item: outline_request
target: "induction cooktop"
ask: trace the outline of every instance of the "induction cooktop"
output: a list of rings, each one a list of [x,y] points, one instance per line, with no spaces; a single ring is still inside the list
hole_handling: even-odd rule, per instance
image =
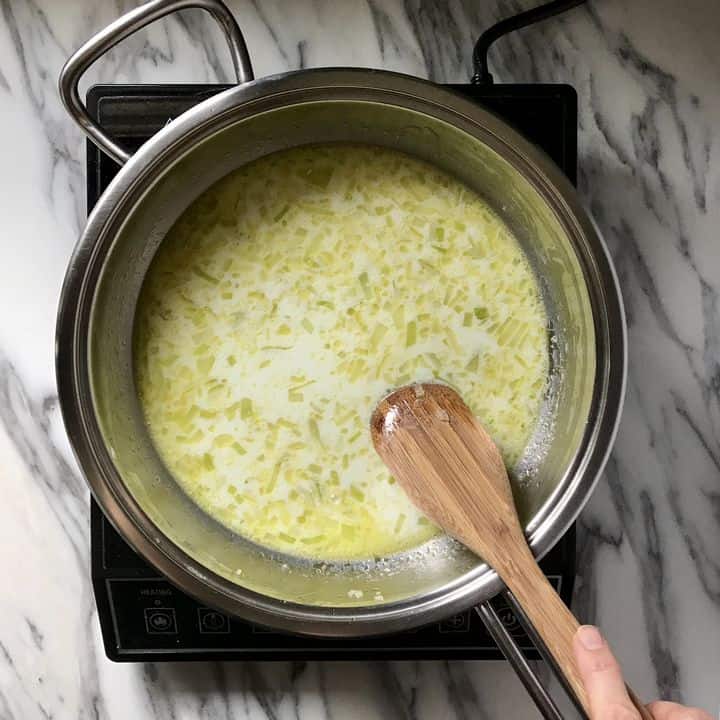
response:
[[[92,579],[106,655],[114,661],[240,660],[477,659],[499,659],[503,657],[473,609],[415,630],[372,638],[315,638],[290,635],[247,623],[201,604],[174,587],[142,559],[123,540],[105,518],[95,502],[91,501],[91,543]],[[567,85],[550,84],[468,85],[447,86],[499,115],[546,152],[574,184],[576,180],[577,148],[577,101],[574,89]],[[98,85],[89,90],[87,104],[91,115],[123,146],[134,150],[173,118],[208,97],[230,87],[223,85]],[[575,575],[575,531],[572,527],[540,564],[567,604],[571,599]],[[89,141],[87,145],[87,203],[89,212],[120,167]],[[501,620],[528,658],[539,657],[505,601],[499,598],[493,601]]]

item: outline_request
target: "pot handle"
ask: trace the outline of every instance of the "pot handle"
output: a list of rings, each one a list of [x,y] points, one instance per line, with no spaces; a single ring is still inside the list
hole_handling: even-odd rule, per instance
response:
[[[207,10],[222,29],[228,43],[237,80],[241,84],[254,79],[253,70],[243,35],[232,14],[221,0],[151,0],[121,17],[99,32],[79,48],[64,65],[59,78],[59,90],[62,101],[67,111],[92,142],[121,165],[127,162],[131,156],[124,148],[112,140],[89,114],[79,95],[78,84],[82,75],[95,61],[122,40],[154,21],[178,10],[197,8]]]
[[[512,667],[535,704],[542,717],[546,720],[563,720],[563,716],[549,693],[533,668],[526,658],[516,640],[506,626],[501,613],[512,612],[512,618],[520,623],[527,633],[527,629],[520,617],[513,612],[515,608],[502,607],[496,608],[497,601],[493,599],[484,602],[475,608],[490,635]],[[548,657],[549,653],[540,638],[542,646],[541,652],[543,657]],[[581,711],[583,719],[587,720],[585,713]]]
[[[489,633],[513,668],[545,720],[563,720],[562,714],[533,668],[525,658],[521,649],[515,639],[505,626],[502,618],[495,606],[496,600],[491,598],[475,608]],[[507,587],[502,593],[503,611],[510,610],[515,619],[523,629],[575,706],[576,711],[583,720],[588,720],[588,716],[567,678],[558,665],[553,655],[540,634],[513,593]],[[652,720],[650,713],[631,688],[626,685],[626,689],[630,699],[642,720]]]

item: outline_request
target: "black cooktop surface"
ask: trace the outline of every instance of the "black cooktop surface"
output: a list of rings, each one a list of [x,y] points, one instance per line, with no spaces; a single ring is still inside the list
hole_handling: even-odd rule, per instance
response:
[[[498,659],[502,657],[476,613],[470,610],[417,630],[374,638],[324,639],[293,636],[254,626],[204,606],[175,588],[133,552],[109,524],[93,500],[91,546],[93,584],[106,653],[110,659],[120,661],[242,659],[246,660],[329,659]],[[575,91],[568,85],[449,85],[504,118],[547,153],[574,183],[576,179],[577,147],[577,103]],[[91,88],[87,100],[90,113],[125,147],[135,149],[178,114],[229,86],[192,85],[134,86],[108,85]],[[571,597],[575,574],[575,534],[572,528],[540,564],[567,603]],[[87,196],[89,212],[119,167],[88,141],[87,152]],[[537,655],[509,609],[499,598],[496,605],[504,622],[531,658]]]

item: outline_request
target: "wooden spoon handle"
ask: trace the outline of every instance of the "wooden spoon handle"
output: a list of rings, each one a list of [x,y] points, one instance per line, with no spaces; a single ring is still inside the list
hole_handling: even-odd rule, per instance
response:
[[[564,603],[543,573],[532,556],[528,553],[528,559],[522,568],[515,567],[500,573],[526,616],[544,643],[588,717],[592,718],[589,700],[576,663],[573,651],[573,638],[579,626],[578,621]],[[628,693],[642,720],[653,720],[649,712],[628,686]]]
[[[427,383],[403,387],[390,394],[379,403],[371,418],[371,434],[376,450],[416,506],[441,527],[485,560],[502,578],[557,665],[582,708],[590,717],[590,705],[573,653],[573,639],[579,625],[540,570],[527,543],[514,504],[510,484],[500,451],[479,421],[457,393],[445,385]],[[630,697],[644,720],[651,717],[631,693]]]
[[[579,626],[578,622],[550,584],[533,559],[528,559],[516,577],[515,573],[499,570],[512,594],[537,634],[542,640],[584,710],[590,716],[589,700],[574,657],[573,648],[573,638]]]

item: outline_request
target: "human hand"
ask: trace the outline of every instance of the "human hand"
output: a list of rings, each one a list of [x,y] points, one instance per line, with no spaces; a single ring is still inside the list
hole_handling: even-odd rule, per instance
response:
[[[640,715],[631,701],[618,663],[598,629],[593,626],[581,626],[574,637],[574,650],[580,673],[588,693],[591,710],[591,720],[640,720]],[[657,701],[646,706],[655,720],[713,720],[710,715],[701,709],[688,707],[671,702]]]

